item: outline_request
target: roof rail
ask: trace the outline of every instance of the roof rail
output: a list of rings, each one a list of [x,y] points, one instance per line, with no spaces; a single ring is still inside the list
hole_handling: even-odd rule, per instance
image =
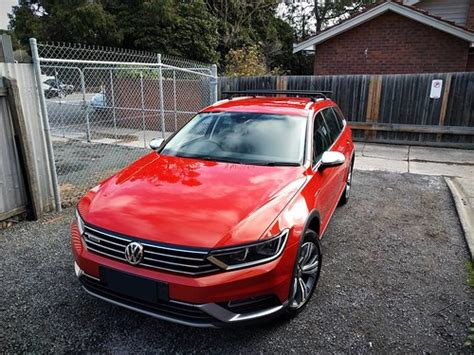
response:
[[[316,101],[316,99],[321,98],[325,100],[329,97],[326,96],[333,93],[330,91],[319,91],[297,90],[244,90],[240,91],[223,91],[222,94],[227,96],[227,98],[231,98],[235,96],[264,96],[283,95],[295,97],[310,97],[312,101]]]

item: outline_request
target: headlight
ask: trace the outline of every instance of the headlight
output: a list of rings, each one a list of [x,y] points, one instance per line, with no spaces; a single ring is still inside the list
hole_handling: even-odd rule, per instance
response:
[[[79,213],[77,209],[76,210],[76,218],[78,229],[80,233],[81,237],[84,233],[84,222]]]
[[[256,243],[240,246],[211,251],[207,259],[217,266],[225,270],[233,270],[265,263],[273,260],[280,256],[286,244],[288,236],[289,230],[285,229],[276,236]]]

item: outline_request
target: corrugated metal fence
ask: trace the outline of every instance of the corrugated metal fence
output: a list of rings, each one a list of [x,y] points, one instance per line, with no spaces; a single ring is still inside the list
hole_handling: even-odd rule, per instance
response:
[[[438,73],[434,74],[394,75],[311,76],[253,77],[220,78],[220,92],[230,90],[265,89],[294,90],[325,90],[332,91],[332,97],[342,109],[354,129],[354,136],[360,140],[400,143],[440,145],[474,148],[474,73]],[[434,79],[443,81],[441,96],[437,99],[430,98],[431,85]]]
[[[1,94],[0,100],[0,221],[20,213],[26,210],[33,218],[38,218],[43,213],[52,210],[54,205],[51,179],[45,143],[45,131],[42,122],[37,89],[32,64],[0,63],[0,90]],[[5,83],[13,84],[15,88],[6,87]]]
[[[13,128],[10,113],[6,96],[6,90],[0,87],[0,179],[0,221],[21,213],[26,212],[26,192],[19,163],[19,159],[14,140]]]

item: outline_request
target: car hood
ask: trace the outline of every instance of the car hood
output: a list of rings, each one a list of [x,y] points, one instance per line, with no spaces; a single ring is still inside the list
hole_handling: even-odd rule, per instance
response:
[[[304,169],[300,167],[278,167],[234,164],[160,155],[152,152],[91,190],[80,202],[79,209],[86,223],[119,233],[162,243],[197,247],[212,248],[250,242],[258,240],[268,228],[305,181]]]

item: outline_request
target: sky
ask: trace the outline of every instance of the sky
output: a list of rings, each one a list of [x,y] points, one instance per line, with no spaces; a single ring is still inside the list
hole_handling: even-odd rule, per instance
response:
[[[18,4],[18,0],[0,0],[0,29],[7,29],[9,20],[7,14],[11,12],[11,7]]]

